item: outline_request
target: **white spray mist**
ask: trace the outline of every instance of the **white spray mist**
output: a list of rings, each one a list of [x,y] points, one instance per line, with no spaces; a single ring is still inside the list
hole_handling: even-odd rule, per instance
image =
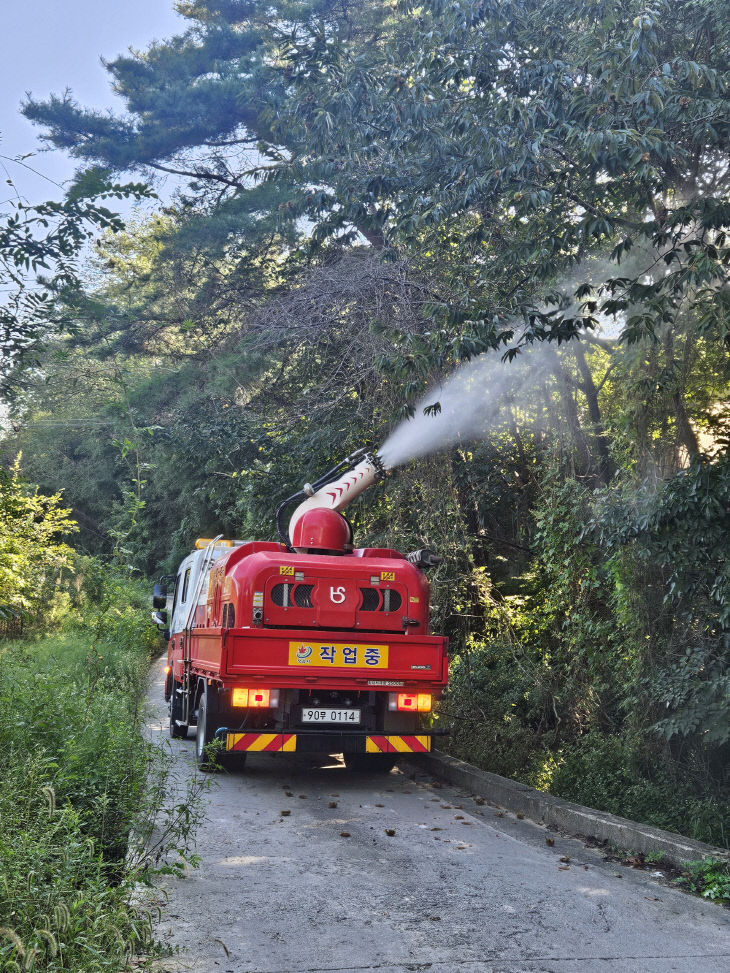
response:
[[[388,437],[378,453],[386,468],[394,468],[412,459],[438,451],[460,442],[482,439],[500,422],[508,406],[521,401],[550,381],[554,367],[555,349],[533,346],[523,349],[512,361],[504,360],[504,353],[496,351],[485,353],[459,368],[440,385],[432,389],[419,403],[412,418],[401,423]]]
[[[530,395],[553,380],[557,366],[555,346],[545,343],[522,347],[514,360],[505,360],[503,351],[487,352],[459,368],[440,385],[432,389],[417,405],[413,418],[402,423],[392,432],[378,452],[385,466],[391,469],[410,460],[448,447],[456,443],[484,439],[503,419],[508,405],[526,401]],[[598,300],[599,308],[597,315],[600,331],[607,338],[618,338],[625,323],[624,317],[608,317],[600,312],[601,301],[609,296],[603,287],[610,277],[651,280],[666,272],[662,259],[663,251],[655,248],[650,240],[641,237],[635,240],[629,253],[620,262],[596,255],[581,261],[563,275],[554,288],[555,293],[562,296],[562,313],[567,317],[582,316],[586,301]],[[594,289],[593,293],[577,300],[574,294],[577,284],[589,283]],[[438,412],[423,411],[436,404],[441,408]],[[545,305],[546,312],[554,307]],[[515,332],[520,327],[515,321]]]

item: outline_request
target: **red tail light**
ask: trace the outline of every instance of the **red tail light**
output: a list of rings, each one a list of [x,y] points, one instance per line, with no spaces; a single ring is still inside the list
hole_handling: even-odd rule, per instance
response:
[[[389,707],[390,711],[424,712],[430,712],[432,708],[432,695],[424,693],[396,693],[390,694]]]
[[[278,706],[279,702],[279,690],[238,688],[234,688],[232,692],[231,704],[235,707],[262,708],[274,708]]]

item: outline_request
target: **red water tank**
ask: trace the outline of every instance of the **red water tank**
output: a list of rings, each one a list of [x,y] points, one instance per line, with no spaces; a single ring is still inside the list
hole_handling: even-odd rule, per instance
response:
[[[349,524],[338,512],[325,508],[315,508],[307,511],[299,518],[294,526],[292,534],[292,543],[294,548],[298,550],[317,550],[333,552],[344,552],[351,541]]]

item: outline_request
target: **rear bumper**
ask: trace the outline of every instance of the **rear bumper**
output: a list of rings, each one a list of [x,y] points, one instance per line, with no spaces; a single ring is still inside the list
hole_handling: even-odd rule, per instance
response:
[[[432,738],[443,733],[393,734],[380,734],[372,732],[342,732],[332,731],[282,733],[252,732],[246,733],[228,732],[225,737],[225,747],[227,752],[276,752],[349,753],[395,754],[400,753],[422,753],[431,751]]]

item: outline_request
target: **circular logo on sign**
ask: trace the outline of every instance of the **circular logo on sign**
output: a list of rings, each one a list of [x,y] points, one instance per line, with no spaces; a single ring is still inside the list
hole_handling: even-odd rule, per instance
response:
[[[297,663],[307,663],[312,655],[313,651],[312,646],[302,646],[297,647]]]

